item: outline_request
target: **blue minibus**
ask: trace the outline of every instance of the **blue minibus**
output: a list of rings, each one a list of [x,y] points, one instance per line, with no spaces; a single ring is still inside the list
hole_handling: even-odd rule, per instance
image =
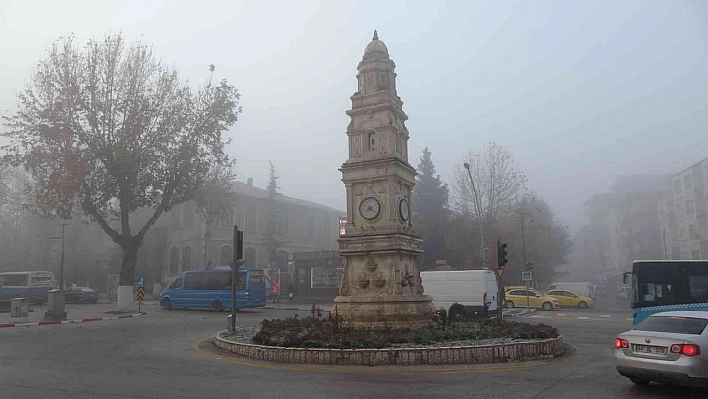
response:
[[[198,271],[185,271],[178,275],[174,282],[160,294],[160,303],[163,309],[185,308],[198,309],[211,309],[215,311],[220,311],[231,308],[232,300],[232,270],[200,270]],[[237,290],[236,299],[236,309],[262,307],[266,305],[266,293],[264,273],[263,269],[254,269],[246,268],[239,270],[236,285]]]
[[[40,304],[47,301],[48,297],[48,291],[53,288],[54,280],[53,273],[46,271],[21,271],[17,272],[6,272],[0,273],[0,300],[10,300],[13,298],[28,298],[32,304]]]

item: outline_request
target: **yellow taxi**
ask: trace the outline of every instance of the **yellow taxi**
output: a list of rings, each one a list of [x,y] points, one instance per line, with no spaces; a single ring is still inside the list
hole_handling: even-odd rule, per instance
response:
[[[561,306],[577,307],[582,309],[594,306],[594,302],[591,298],[584,296],[578,295],[566,290],[551,290],[544,293],[543,295],[557,299],[560,302]]]
[[[531,289],[524,288],[512,288],[505,291],[505,300],[506,306],[510,308],[519,307],[526,307],[528,301],[531,308],[538,308],[549,311],[552,310],[556,310],[560,308],[560,301],[551,297],[543,295]]]

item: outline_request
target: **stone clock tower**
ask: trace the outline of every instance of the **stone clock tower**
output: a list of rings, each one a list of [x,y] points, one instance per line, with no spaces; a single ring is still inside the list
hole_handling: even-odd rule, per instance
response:
[[[346,112],[352,118],[347,128],[350,156],[341,168],[347,199],[347,221],[345,233],[339,240],[339,253],[347,259],[339,296],[334,299],[337,315],[357,326],[387,325],[392,326],[414,326],[428,323],[433,317],[434,310],[430,297],[424,296],[418,266],[418,258],[422,253],[422,239],[414,235],[411,223],[411,200],[416,171],[408,162],[408,145],[409,133],[404,123],[408,118],[402,109],[402,102],[396,91],[395,64],[389,57],[387,48],[374,30],[373,40],[366,47],[362,61],[358,65],[358,90],[352,95],[352,109]]]

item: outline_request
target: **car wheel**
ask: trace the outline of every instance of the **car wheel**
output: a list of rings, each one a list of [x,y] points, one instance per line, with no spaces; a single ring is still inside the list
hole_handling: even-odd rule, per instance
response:
[[[578,307],[581,309],[583,309],[587,308],[587,303],[583,301],[581,301],[578,303]]]
[[[643,379],[639,378],[631,377],[630,380],[633,383],[637,385],[648,385],[650,382],[650,380]]]
[[[167,298],[166,298],[162,300],[162,303],[161,303],[164,310],[171,310],[172,308],[171,300]]]
[[[463,320],[466,316],[466,314],[463,306],[457,304],[450,307],[448,315],[451,320],[458,321]]]
[[[216,312],[222,312],[223,310],[223,306],[221,302],[219,301],[214,301],[212,305],[212,310]]]
[[[542,309],[548,311],[552,310],[553,308],[553,307],[552,303],[548,302],[544,302],[542,306]]]
[[[514,302],[512,301],[506,301],[506,306],[509,308],[514,308],[515,306]]]

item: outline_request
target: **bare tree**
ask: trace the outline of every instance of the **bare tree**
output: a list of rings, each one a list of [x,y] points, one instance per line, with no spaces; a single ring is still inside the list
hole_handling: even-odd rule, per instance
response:
[[[499,215],[512,212],[520,194],[525,190],[527,180],[524,174],[515,167],[511,154],[494,142],[490,142],[487,146],[477,151],[470,151],[465,157],[463,162],[468,163],[477,193],[481,214],[477,218],[487,226],[493,225]],[[456,172],[454,188],[456,206],[458,211],[468,213],[475,208],[473,188],[466,170],[459,166]]]
[[[200,189],[213,163],[227,163],[222,134],[237,121],[239,95],[237,90],[225,81],[194,91],[179,79],[177,72],[165,66],[153,57],[151,48],[139,42],[130,45],[118,34],[77,47],[71,37],[58,40],[49,50],[47,57],[38,63],[30,83],[18,97],[20,109],[5,119],[8,130],[1,135],[11,143],[4,146],[4,162],[25,167],[32,173],[34,195],[38,204],[66,218],[70,217],[73,204],[79,201],[83,212],[97,222],[109,237],[121,247],[123,255],[120,276],[119,309],[132,306],[132,296],[138,252],[148,231],[163,214],[177,204],[187,201]],[[129,219],[140,208],[152,208],[151,217],[139,225]],[[116,229],[110,223],[112,218],[120,222]]]

